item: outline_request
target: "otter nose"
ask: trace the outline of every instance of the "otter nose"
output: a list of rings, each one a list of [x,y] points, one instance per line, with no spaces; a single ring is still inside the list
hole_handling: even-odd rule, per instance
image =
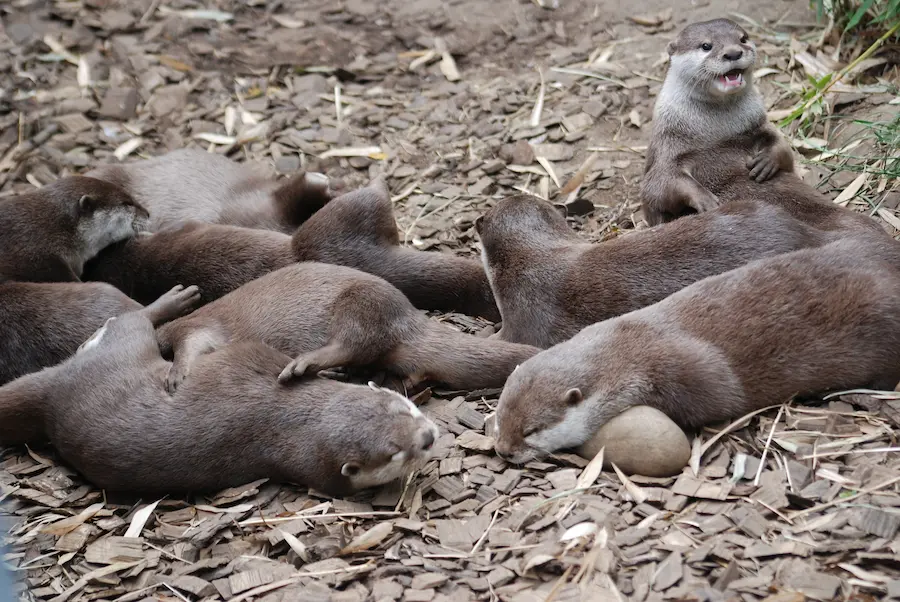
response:
[[[430,450],[434,444],[435,438],[434,433],[429,430],[424,433],[421,449],[426,451]]]
[[[731,61],[736,61],[743,57],[743,50],[739,48],[732,48],[727,50],[724,54],[724,59]]]

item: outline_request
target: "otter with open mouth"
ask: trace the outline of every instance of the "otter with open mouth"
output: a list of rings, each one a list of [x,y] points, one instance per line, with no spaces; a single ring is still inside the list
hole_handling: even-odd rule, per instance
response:
[[[698,161],[718,163],[723,157],[710,151],[718,146],[743,137],[750,143],[750,159],[746,164],[750,179],[758,183],[771,179],[780,171],[793,171],[793,159],[789,145],[767,120],[763,99],[753,85],[753,69],[757,56],[756,48],[746,32],[736,23],[728,19],[716,19],[689,25],[666,47],[670,58],[670,67],[654,108],[653,132],[647,154],[646,168],[642,191],[645,217],[650,226],[673,219],[686,211],[702,212],[719,206],[723,201],[693,172],[701,167]]]

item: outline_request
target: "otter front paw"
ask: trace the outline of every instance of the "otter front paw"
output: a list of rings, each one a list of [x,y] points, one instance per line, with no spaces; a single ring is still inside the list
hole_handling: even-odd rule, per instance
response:
[[[308,372],[310,367],[306,361],[301,358],[297,358],[289,363],[280,374],[277,379],[280,384],[285,384],[295,378],[301,378]]]
[[[759,183],[765,182],[773,177],[779,172],[780,168],[778,159],[770,149],[761,151],[748,161],[747,165],[750,172],[750,178]]]
[[[167,392],[170,396],[174,394],[179,386],[186,378],[188,374],[188,369],[173,363],[169,369],[166,376],[165,387]]]

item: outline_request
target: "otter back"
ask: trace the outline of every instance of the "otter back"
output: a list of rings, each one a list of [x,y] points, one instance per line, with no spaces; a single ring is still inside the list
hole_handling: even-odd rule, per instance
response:
[[[841,233],[823,232],[797,218],[784,209],[761,202],[737,202],[650,229],[633,232],[599,244],[590,244],[580,240],[550,204],[534,197],[519,195],[503,200],[486,213],[478,225],[485,253],[485,262],[502,314],[502,326],[498,338],[545,348],[570,338],[586,326],[650,305],[699,280],[734,269],[753,260],[826,243],[840,237]]]
[[[62,457],[97,485],[109,490],[139,493],[203,492],[263,478],[309,485],[337,496],[394,480],[423,464],[438,433],[436,428],[410,401],[388,390],[318,379],[282,386],[275,379],[287,357],[257,342],[233,345],[199,359],[193,377],[172,399],[165,394],[162,377],[168,364],[159,355],[152,328],[186,309],[197,289],[175,290],[146,308],[109,321],[86,348],[65,363],[0,387],[0,423],[30,411],[44,423],[44,435],[56,446]]]
[[[294,263],[289,237],[284,234],[266,230],[192,222],[110,246],[85,266],[84,279],[110,283],[141,303],[147,305],[178,284],[193,283],[200,288],[202,305],[219,298],[246,283],[270,272]]]
[[[108,318],[141,308],[139,304],[111,286],[99,283],[24,283],[9,282],[0,284],[0,383],[5,383],[26,374],[57,364],[70,357]]]
[[[91,171],[88,175],[120,185],[149,209],[151,216],[151,230],[156,230],[185,222],[196,221],[291,232],[330,199],[327,178],[319,174],[300,173],[285,181],[275,181],[252,167],[231,161],[225,157],[195,149],[180,149],[152,159],[120,165],[105,165]]]
[[[298,261],[316,261],[352,267],[381,277],[400,289],[418,309],[455,311],[496,321],[500,317],[482,266],[476,261],[447,253],[419,251],[401,246],[389,192],[383,180],[377,179],[364,188],[341,195],[315,214],[294,233],[292,245]]]

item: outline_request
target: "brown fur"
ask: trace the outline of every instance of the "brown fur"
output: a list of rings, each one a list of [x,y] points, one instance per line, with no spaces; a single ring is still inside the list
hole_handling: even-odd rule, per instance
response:
[[[78,347],[110,317],[138,309],[142,306],[108,284],[98,283],[32,283],[0,282],[0,385],[18,377],[59,363],[74,354]]]
[[[346,267],[312,262],[303,262],[275,271],[249,283],[191,314],[161,328],[158,334],[163,353],[174,353],[174,362],[169,381],[171,388],[177,387],[189,372],[197,356],[219,347],[227,341],[260,340],[280,351],[296,357],[282,376],[282,380],[340,366],[375,365],[409,377],[412,382],[435,380],[460,389],[472,389],[501,386],[517,364],[538,351],[532,347],[483,339],[432,321],[415,309],[403,294],[381,278]]]
[[[274,230],[289,234],[331,199],[326,177],[320,174],[299,173],[287,180],[274,181],[250,166],[234,162],[222,156],[195,149],[180,149],[155,158],[121,165],[105,165],[91,171],[87,175],[115,183],[123,187],[150,211],[152,231],[190,221],[195,221]]]
[[[455,311],[496,321],[500,317],[484,272],[477,261],[444,253],[419,251],[401,246],[389,191],[380,177],[366,187],[340,196],[310,218],[293,236],[293,248],[298,261],[315,261],[347,266],[380,276],[401,290],[417,308],[429,310]]]
[[[839,240],[818,249],[802,250],[762,260],[694,284],[649,307],[586,328],[570,340],[550,348],[522,364],[509,379],[498,406],[498,452],[518,463],[562,447],[579,446],[615,415],[636,404],[657,407],[685,429],[732,419],[760,408],[801,396],[859,387],[893,389],[900,377],[900,244],[886,237]]]
[[[392,468],[411,467],[424,458],[438,431],[406,400],[391,392],[319,378],[285,386],[277,384],[275,377],[289,358],[257,342],[236,344],[198,359],[191,379],[170,399],[162,384],[169,364],[160,356],[152,327],[187,310],[197,300],[195,288],[173,291],[150,306],[109,321],[77,355],[60,365],[0,387],[0,444],[25,443],[49,438],[64,459],[98,486],[115,491],[158,493],[214,490],[262,478],[305,484],[336,495],[350,492],[362,477],[397,477],[396,471],[385,471],[395,453],[404,452],[405,462]]]
[[[36,282],[78,282],[81,275],[84,263],[106,246],[129,237],[145,229],[148,216],[147,211],[118,186],[83,176],[62,178],[34,191],[0,200],[0,280],[10,280]]]
[[[84,279],[108,282],[143,304],[149,304],[179,283],[192,282],[201,288],[201,304],[206,304],[267,273],[294,263],[289,236],[278,232],[233,226],[190,222],[108,247],[85,266]]]
[[[793,216],[779,207],[759,202],[734,202],[711,211],[686,217],[660,226],[623,235],[599,244],[589,244],[570,229],[558,207],[530,195],[518,195],[501,200],[475,223],[483,246],[486,266],[502,316],[502,327],[496,336],[503,340],[546,348],[572,337],[585,326],[650,305],[701,279],[731,270],[751,261],[807,247],[819,246],[840,237],[841,233],[823,232],[804,222],[808,215]]]
[[[757,52],[744,30],[731,20],[719,19],[688,26],[669,46],[671,64],[654,110],[654,120],[641,191],[645,219],[652,226],[686,214],[707,211],[725,203],[738,200],[757,200],[773,203],[822,230],[853,230],[859,232],[876,232],[882,229],[873,220],[833,204],[829,199],[806,183],[794,173],[791,149],[781,134],[768,122],[762,97],[753,85],[752,74]],[[718,88],[716,77],[735,67],[742,67],[745,85],[741,89],[725,94]],[[699,45],[710,43],[713,49],[706,54]],[[735,60],[725,58],[739,53],[742,58]]]

